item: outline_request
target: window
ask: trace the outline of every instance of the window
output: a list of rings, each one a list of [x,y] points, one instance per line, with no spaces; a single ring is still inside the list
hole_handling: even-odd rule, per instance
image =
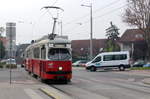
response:
[[[138,39],[143,38],[143,35],[141,34],[137,34],[134,36]]]
[[[92,63],[99,62],[101,61],[101,57],[100,56],[96,58]]]
[[[26,54],[27,59],[28,58],[32,58],[32,53],[30,49],[29,49]]]
[[[125,54],[121,54],[119,55],[114,55],[114,60],[123,60],[127,59],[127,55]]]
[[[123,60],[127,59],[127,55],[125,54],[122,54],[118,55],[105,55],[104,57],[104,61],[108,61],[117,60]]]
[[[41,49],[41,59],[46,59],[46,49],[44,45]]]
[[[104,61],[112,61],[113,59],[113,55],[105,55],[104,57]]]
[[[34,48],[34,53],[33,51],[34,55],[34,58],[40,58],[40,49],[38,48]]]
[[[52,60],[70,60],[71,58],[71,56],[69,50],[64,48],[51,48],[53,49],[49,49],[48,56],[49,59]]]

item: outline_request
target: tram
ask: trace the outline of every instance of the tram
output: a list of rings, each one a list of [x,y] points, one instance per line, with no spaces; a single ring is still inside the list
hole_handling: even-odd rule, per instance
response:
[[[63,80],[67,82],[68,82],[71,80],[72,76],[72,63],[71,46],[71,42],[67,39],[57,36],[53,39],[50,39],[48,38],[36,41],[32,44],[27,47],[25,51],[25,69],[30,73],[38,77],[42,80]]]

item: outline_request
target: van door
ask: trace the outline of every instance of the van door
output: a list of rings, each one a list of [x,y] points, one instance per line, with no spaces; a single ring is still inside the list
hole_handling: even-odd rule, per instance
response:
[[[93,65],[97,67],[101,66],[101,56],[99,56],[95,58],[92,62]]]

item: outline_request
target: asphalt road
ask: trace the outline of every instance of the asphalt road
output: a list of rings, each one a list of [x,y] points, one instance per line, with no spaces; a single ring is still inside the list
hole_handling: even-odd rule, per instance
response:
[[[106,71],[102,70],[95,72],[86,71],[84,68],[73,68],[73,78],[71,82],[67,84],[52,83],[50,84],[44,84],[39,81],[31,76],[29,76],[27,72],[22,69],[17,69],[12,71],[12,83],[11,87],[9,84],[10,78],[9,74],[10,74],[9,70],[0,70],[0,97],[3,99],[52,99],[46,95],[38,89],[42,87],[47,88],[51,91],[57,95],[62,96],[59,94],[63,94],[72,98],[67,98],[61,97],[58,99],[150,99],[150,85],[143,84],[141,81],[146,78],[150,78],[150,75],[132,75],[125,72],[121,72],[117,70],[112,70]]]
[[[130,75],[126,73],[126,74],[117,70],[105,71],[103,70],[95,72],[89,72],[82,68],[74,68],[73,71],[73,77],[72,82],[67,85],[61,84],[52,84],[48,86],[55,88],[60,91],[72,97],[72,99],[150,99],[150,86],[148,85],[143,84],[141,81],[145,78],[150,78],[150,75],[148,76]]]

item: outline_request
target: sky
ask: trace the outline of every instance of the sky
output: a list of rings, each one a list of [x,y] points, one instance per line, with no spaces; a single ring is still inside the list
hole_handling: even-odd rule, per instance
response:
[[[68,36],[70,40],[87,39],[91,38],[90,37],[90,7],[81,6],[82,4],[86,5],[90,5],[90,3],[92,3],[93,13],[93,38],[96,39],[106,38],[106,33],[105,28],[106,30],[109,26],[110,28],[110,23],[111,21],[119,28],[120,36],[124,33],[126,29],[131,28],[127,24],[122,22],[122,17],[126,7],[126,0],[1,0],[0,7],[0,26],[7,27],[5,26],[6,22],[16,22],[16,33],[17,37],[16,38],[17,44],[30,43],[32,39],[33,40],[37,39],[52,32],[53,21],[53,17],[59,16],[57,21],[58,21],[56,28],[56,34],[61,34],[61,27],[60,22],[62,22],[62,31],[63,35],[67,35]],[[65,10],[63,11],[58,11],[54,9],[41,9],[46,6],[55,6],[60,7]]]

